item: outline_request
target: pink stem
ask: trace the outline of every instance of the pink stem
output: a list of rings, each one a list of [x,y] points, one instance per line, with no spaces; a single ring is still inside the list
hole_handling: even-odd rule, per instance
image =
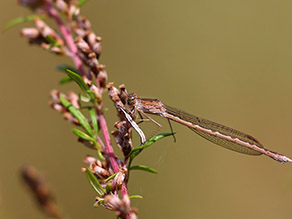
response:
[[[81,76],[86,76],[84,68],[83,70],[82,62],[79,57],[78,54],[78,50],[74,42],[73,37],[72,37],[70,28],[66,29],[66,28],[63,23],[57,12],[53,7],[51,3],[51,0],[46,0],[46,3],[49,14],[55,21],[57,24],[72,54],[72,58],[74,63],[78,70]]]
[[[119,167],[117,161],[116,161],[113,149],[111,143],[107,126],[105,118],[102,112],[100,111],[98,115],[99,124],[102,132],[105,144],[105,149],[109,158],[110,163],[115,173],[119,172]],[[123,198],[124,195],[128,195],[128,192],[127,187],[125,181],[122,185],[122,187],[121,192]]]
[[[123,198],[123,196],[128,194],[127,186],[125,182],[122,184],[121,192],[122,196]]]
[[[98,119],[99,123],[103,136],[105,145],[105,149],[107,154],[109,158],[110,163],[115,173],[119,172],[119,167],[117,162],[115,158],[114,151],[112,147],[108,130],[105,118],[102,112],[100,110],[98,113]]]

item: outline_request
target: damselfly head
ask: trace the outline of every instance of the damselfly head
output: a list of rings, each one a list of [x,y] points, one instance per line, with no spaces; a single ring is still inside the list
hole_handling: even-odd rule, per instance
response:
[[[136,101],[137,96],[136,93],[131,93],[128,95],[128,99],[127,102],[129,106],[134,106]]]

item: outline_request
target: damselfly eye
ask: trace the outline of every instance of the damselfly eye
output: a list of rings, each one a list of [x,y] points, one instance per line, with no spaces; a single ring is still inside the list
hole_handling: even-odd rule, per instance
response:
[[[127,101],[129,106],[133,106],[135,104],[136,94],[134,93],[132,93],[128,95],[128,101]]]

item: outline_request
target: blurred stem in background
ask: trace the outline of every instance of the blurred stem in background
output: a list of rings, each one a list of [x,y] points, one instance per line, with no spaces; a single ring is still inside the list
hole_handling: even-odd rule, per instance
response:
[[[21,171],[22,180],[23,180],[30,190],[39,206],[47,215],[48,217],[55,218],[63,218],[60,213],[60,211],[56,203],[55,198],[47,183],[45,179],[34,167],[30,166],[23,166],[20,171]]]

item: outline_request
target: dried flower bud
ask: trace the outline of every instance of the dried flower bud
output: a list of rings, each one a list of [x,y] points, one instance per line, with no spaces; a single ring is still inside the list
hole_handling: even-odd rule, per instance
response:
[[[38,38],[40,35],[40,33],[38,29],[34,28],[23,28],[21,31],[21,35],[29,38],[34,39]]]
[[[91,85],[90,88],[91,91],[95,94],[97,103],[99,103],[99,105],[102,101],[102,97],[100,93],[101,93],[99,87],[98,89],[95,85]]]
[[[84,17],[80,16],[78,20],[78,25],[81,25],[79,26],[85,30],[87,30],[91,29],[91,25],[89,21],[89,20]]]
[[[69,96],[69,99],[72,104],[75,108],[80,109],[79,101],[79,97],[75,92],[71,91],[68,96]]]
[[[97,42],[93,45],[92,49],[95,53],[97,57],[98,59],[101,53],[102,48],[101,43]]]
[[[70,113],[69,112],[65,112],[64,114],[64,118],[70,122],[71,122],[77,125],[80,125],[79,121]]]
[[[106,197],[105,195],[104,202],[105,207],[111,210],[115,210],[119,209],[122,204],[122,201],[116,196],[111,195],[107,195]]]
[[[95,42],[101,42],[102,41],[102,37],[98,36],[97,36],[95,40],[97,41]]]
[[[91,48],[92,48],[96,41],[96,36],[94,32],[92,31],[88,31],[86,32],[87,40],[87,41]]]
[[[88,59],[86,55],[80,51],[78,51],[78,56],[82,61],[82,62],[86,64],[88,61]]]
[[[101,88],[105,88],[106,87],[107,79],[107,73],[105,69],[105,66],[103,65],[99,65],[99,72],[97,76],[96,82],[98,83]]]
[[[120,101],[119,94],[120,96],[120,94],[119,90],[115,87],[114,88],[114,84],[111,82],[109,83],[108,83],[106,87],[108,88],[109,95],[113,102],[115,103],[119,101]]]
[[[66,108],[59,104],[52,104],[52,106],[51,104],[52,108],[58,112],[62,113],[66,111]]]
[[[60,92],[57,90],[52,90],[50,94],[51,100],[55,103],[61,103],[59,97],[60,96]]]
[[[90,168],[92,171],[94,173],[101,177],[106,178],[110,176],[109,172],[100,166],[99,166],[97,162],[94,162],[90,164]]]
[[[50,45],[52,44],[43,43],[45,42],[41,43],[41,47],[44,49],[49,50],[49,51],[54,53],[56,54],[63,55],[65,54],[63,50],[61,48]]]
[[[125,174],[127,171],[127,169],[122,167],[121,167],[119,171],[113,180],[112,187],[113,189],[118,190],[120,189],[125,179]]]
[[[96,158],[89,155],[87,155],[84,160],[83,162],[89,164],[90,164],[97,161],[97,159]]]
[[[40,32],[43,37],[49,36],[47,35],[54,36],[55,34],[55,33],[43,20],[39,19],[35,19],[35,23],[37,28]]]
[[[89,46],[82,38],[83,37],[77,37],[75,41],[75,43],[78,49],[84,53],[88,54],[89,52],[90,54],[91,50]]]
[[[116,123],[115,126],[118,129],[112,133],[115,137],[116,142],[119,148],[122,150],[124,155],[127,156],[131,150],[133,146],[132,147],[132,142],[130,136],[131,126],[125,119],[123,115],[125,114],[121,113],[120,116],[120,122]],[[116,88],[114,87],[113,83],[109,83],[107,86],[109,93],[110,98],[111,98],[118,110],[119,111],[124,108],[124,105],[120,98],[120,91]],[[123,86],[121,86],[121,91],[126,92],[123,88]]]
[[[75,31],[76,35],[82,37],[83,39],[84,35],[85,37],[86,31],[80,28],[76,28]]]
[[[137,219],[138,217],[137,216],[138,210],[136,209],[132,209],[131,213],[130,214],[130,219]]]
[[[106,195],[103,201],[104,205],[107,209],[114,210],[116,211],[116,215],[120,218],[126,219],[128,214],[132,216],[130,217],[134,219],[136,218],[135,215],[137,215],[137,211],[135,209],[131,209],[130,206],[130,201],[128,195],[124,195],[123,200],[119,199],[117,196],[111,195]],[[97,201],[102,200],[98,198]]]
[[[90,90],[96,94],[100,95],[99,89],[94,85],[91,85],[90,88]]]
[[[89,66],[91,70],[94,74],[96,76],[98,75],[99,71],[99,66],[100,66],[98,61],[96,57],[96,54],[94,52],[90,52],[88,55],[89,61],[88,59],[87,63]]]
[[[120,95],[119,96],[123,104],[125,105],[127,101],[128,97],[128,93],[126,89],[124,84],[123,84],[119,86],[120,91]]]
[[[127,156],[133,148],[132,143],[129,132],[129,128],[128,130],[126,126],[127,124],[126,120],[118,123],[119,125],[118,130],[117,130],[113,132],[112,131],[112,135],[116,138],[115,139],[117,145],[122,151],[125,157],[126,156]]]
[[[92,50],[96,55],[97,59],[100,56],[102,47],[101,44],[102,37],[101,39],[101,37],[97,37],[94,32],[90,31],[89,30],[86,34],[87,38],[87,41]]]
[[[72,4],[70,4],[69,13],[68,13],[70,17],[77,16],[80,14],[80,8],[76,8],[76,6]]]
[[[96,164],[101,167],[103,166],[102,162],[100,160],[96,160]]]
[[[67,12],[68,10],[68,4],[63,0],[56,0],[55,4],[56,2],[56,8],[61,11],[63,12]]]

